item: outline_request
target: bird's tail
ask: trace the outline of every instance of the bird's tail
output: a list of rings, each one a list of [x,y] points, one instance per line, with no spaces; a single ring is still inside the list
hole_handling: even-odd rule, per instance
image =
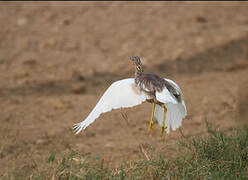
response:
[[[175,130],[181,126],[182,121],[185,117],[187,113],[186,107],[183,100],[183,102],[182,103],[174,104],[170,103],[166,104],[165,105],[167,109],[165,123],[167,135],[170,131],[170,127],[173,131]],[[157,120],[160,127],[162,127],[162,123],[164,119],[164,110],[161,106],[156,104],[155,107],[154,116]]]

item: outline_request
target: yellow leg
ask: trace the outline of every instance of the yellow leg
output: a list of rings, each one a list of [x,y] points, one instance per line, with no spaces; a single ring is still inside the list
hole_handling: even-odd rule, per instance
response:
[[[150,121],[148,130],[149,134],[151,134],[153,127],[154,124],[153,119],[154,115],[155,103],[153,102],[152,112]]]
[[[163,138],[165,130],[165,123],[167,110],[165,106],[163,106],[164,110],[164,118],[162,124],[161,131],[160,135],[162,139]]]

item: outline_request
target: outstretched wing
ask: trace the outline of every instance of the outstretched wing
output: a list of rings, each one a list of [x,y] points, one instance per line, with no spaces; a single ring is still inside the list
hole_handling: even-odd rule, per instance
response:
[[[167,88],[164,88],[162,92],[156,92],[156,97],[158,101],[163,102],[167,109],[165,124],[167,133],[169,133],[170,129],[175,130],[179,127],[181,126],[182,121],[185,117],[187,113],[187,110],[184,102],[183,95],[179,86],[173,81],[169,79],[164,79],[166,80],[170,83],[174,85],[174,86],[180,94],[181,96],[181,102],[178,102],[174,96],[169,92]],[[160,105],[156,105],[155,107],[155,111],[154,115],[156,119],[157,119],[160,126],[162,125],[162,122],[164,118],[164,113],[163,109]]]
[[[110,111],[113,109],[132,107],[140,104],[146,100],[148,96],[135,87],[135,83],[134,78],[127,78],[129,79],[125,79],[114,82],[105,92],[87,118],[83,121],[74,125],[74,129],[77,135],[82,129],[84,129],[94,122],[96,118],[98,118],[102,113]]]

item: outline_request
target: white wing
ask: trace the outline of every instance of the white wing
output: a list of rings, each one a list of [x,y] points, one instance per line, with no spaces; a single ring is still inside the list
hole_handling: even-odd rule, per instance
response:
[[[179,127],[181,126],[182,121],[185,117],[187,113],[187,110],[183,99],[183,95],[179,86],[173,81],[169,79],[164,79],[166,80],[177,88],[181,94],[182,98],[182,102],[178,103],[177,101],[170,93],[166,88],[161,92],[156,92],[156,96],[157,100],[165,104],[165,105],[167,109],[165,124],[167,133],[169,133],[170,129],[175,130]],[[161,105],[156,105],[155,107],[155,111],[154,116],[158,121],[159,125],[162,126],[162,122],[164,118],[164,112],[163,107],[159,106]]]
[[[125,79],[114,82],[105,92],[99,101],[91,112],[85,120],[79,123],[74,125],[74,129],[77,135],[82,129],[84,129],[94,122],[96,118],[98,118],[102,113],[110,111],[113,109],[122,108],[132,107],[140,104],[146,100],[148,98],[147,95],[137,89],[135,86],[134,78],[127,78],[129,79]]]
[[[161,102],[164,103],[171,103],[175,104],[179,103],[177,101],[171,94],[166,87],[165,89],[164,87],[163,91],[159,92],[156,92],[156,99]]]

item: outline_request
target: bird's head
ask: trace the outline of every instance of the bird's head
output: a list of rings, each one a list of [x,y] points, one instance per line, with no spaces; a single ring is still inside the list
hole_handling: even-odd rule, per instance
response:
[[[141,62],[140,57],[138,56],[131,56],[130,59],[133,63],[135,65],[136,73],[139,74],[143,73],[144,72],[142,63]]]

